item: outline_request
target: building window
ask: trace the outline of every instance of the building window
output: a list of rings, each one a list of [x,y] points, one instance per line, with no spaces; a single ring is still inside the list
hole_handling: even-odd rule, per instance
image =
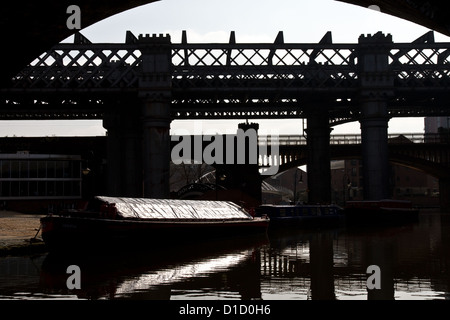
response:
[[[11,161],[10,176],[12,178],[19,178],[20,168],[19,161]]]
[[[20,195],[20,182],[18,181],[11,181],[11,196],[14,197],[19,197]]]
[[[39,161],[37,162],[38,172],[38,178],[43,178],[47,177],[47,167],[46,169],[47,164],[46,161]]]
[[[19,175],[21,179],[28,178],[29,176],[29,161],[20,161],[19,163],[20,167],[20,171]]]
[[[47,161],[47,178],[54,178],[56,177],[55,172],[56,166],[55,161]]]
[[[27,155],[27,159],[11,159],[11,155],[4,155],[0,154],[0,197],[3,200],[12,199],[61,198],[81,198],[81,182],[82,178],[81,171],[81,158],[72,159],[50,160],[46,159],[41,156],[35,156],[35,159],[29,159],[34,155]],[[10,159],[1,159],[2,156]]]
[[[34,178],[32,179],[38,178],[38,162],[36,161],[30,161],[29,164],[29,178]]]
[[[0,178],[10,178],[10,161],[8,160],[3,160],[1,161],[0,170]]]
[[[10,186],[11,182],[9,181],[2,181],[1,184],[1,196],[4,197],[9,197],[11,195],[10,190],[11,190]]]

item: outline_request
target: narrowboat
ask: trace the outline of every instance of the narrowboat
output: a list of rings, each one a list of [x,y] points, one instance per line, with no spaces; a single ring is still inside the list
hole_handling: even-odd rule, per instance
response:
[[[262,205],[257,208],[256,215],[260,217],[267,216],[271,222],[271,226],[284,225],[301,225],[306,226],[325,225],[329,223],[334,224],[340,221],[342,216],[342,208],[334,204],[328,205],[296,204],[298,205]]]
[[[411,201],[395,200],[385,199],[387,200],[371,201],[348,201],[344,209],[345,220],[349,224],[368,224],[372,225],[379,224],[391,224],[408,223],[418,221],[419,210],[413,207]]]
[[[231,202],[221,201],[187,200],[132,198],[98,196],[90,205],[81,210],[69,210],[47,216],[41,219],[42,238],[49,248],[84,248],[93,246],[116,247],[125,244],[135,246],[143,245],[150,247],[201,239],[205,240],[210,237],[231,237],[266,232],[269,224],[269,219],[265,217],[253,217],[243,208]]]

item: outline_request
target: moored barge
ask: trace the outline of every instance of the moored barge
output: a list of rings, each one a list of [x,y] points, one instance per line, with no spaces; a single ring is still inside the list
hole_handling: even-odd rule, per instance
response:
[[[98,196],[92,205],[84,210],[72,210],[50,215],[41,219],[42,237],[49,248],[83,248],[95,246],[117,247],[123,244],[138,246],[143,245],[147,247],[190,241],[215,237],[231,237],[266,232],[269,224],[269,219],[264,217],[253,217],[243,208],[231,202],[223,201],[182,200],[113,197]]]
[[[321,226],[338,223],[341,219],[342,215],[342,208],[333,204],[328,205],[312,204],[298,204],[296,205],[262,205],[257,208],[257,216],[268,216],[271,222],[271,226]]]
[[[381,224],[398,224],[414,222],[418,221],[419,210],[413,207],[411,201],[384,199],[386,200],[372,201],[348,201],[344,209],[345,219],[348,224],[368,224],[372,225]]]

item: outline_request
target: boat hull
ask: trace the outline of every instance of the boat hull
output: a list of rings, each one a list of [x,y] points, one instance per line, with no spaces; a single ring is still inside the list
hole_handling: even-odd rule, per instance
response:
[[[42,238],[50,249],[72,249],[77,248],[82,249],[104,247],[118,248],[124,246],[128,248],[133,247],[143,247],[160,246],[214,238],[222,238],[266,232],[270,221],[265,219],[218,221],[168,221],[122,220],[58,216],[50,216],[41,219],[42,231]]]
[[[279,226],[324,226],[329,224],[334,225],[340,221],[342,217],[340,207],[332,205],[299,205],[295,206],[283,205],[278,206],[274,205],[263,205],[258,208],[258,216],[267,215],[271,221],[270,225],[274,227]]]
[[[366,224],[370,225],[387,224],[398,224],[409,223],[418,221],[419,211],[418,209],[412,207],[411,203],[407,201],[401,201],[383,200],[381,201],[361,201],[349,202],[344,211],[347,224]]]

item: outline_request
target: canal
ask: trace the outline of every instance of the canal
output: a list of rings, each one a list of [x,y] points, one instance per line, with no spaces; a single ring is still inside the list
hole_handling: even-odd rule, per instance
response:
[[[381,227],[348,227],[344,225],[321,229],[282,228],[269,230],[268,236],[246,237],[227,240],[218,240],[173,247],[165,247],[160,243],[148,243],[148,250],[108,253],[98,252],[89,255],[71,254],[41,254],[33,256],[16,256],[0,257],[0,299],[23,299],[27,300],[44,299],[155,299],[174,300],[207,299],[220,300],[231,299],[248,300],[252,299],[275,300],[363,300],[372,299],[419,300],[450,299],[450,214],[441,214],[435,211],[426,210],[420,213],[418,222],[399,226]],[[71,274],[66,271],[69,265],[79,266],[81,289],[68,289],[67,282]],[[374,265],[379,267],[379,289],[368,290],[367,285],[371,273],[367,273],[367,268]]]

